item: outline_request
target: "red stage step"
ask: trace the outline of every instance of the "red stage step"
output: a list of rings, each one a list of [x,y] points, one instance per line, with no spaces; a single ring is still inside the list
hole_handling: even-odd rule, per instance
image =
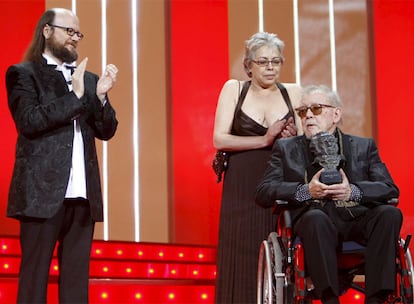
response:
[[[190,303],[214,303],[214,284],[216,273],[215,266],[216,248],[212,246],[202,246],[112,241],[94,241],[91,254],[90,281],[90,303]],[[18,237],[0,236],[0,303],[15,303],[17,289],[18,271],[20,263],[20,246]],[[50,281],[48,291],[48,303],[57,303],[57,280],[58,268],[56,258],[53,259],[50,271]]]

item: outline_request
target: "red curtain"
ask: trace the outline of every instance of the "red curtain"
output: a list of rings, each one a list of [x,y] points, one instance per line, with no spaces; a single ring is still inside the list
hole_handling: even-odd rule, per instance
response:
[[[214,154],[212,139],[215,109],[220,89],[229,76],[228,47],[227,0],[210,0],[188,1],[172,0],[170,4],[171,22],[171,79],[172,139],[173,150],[174,225],[174,242],[213,244],[217,242],[218,228],[218,217],[220,201],[221,185],[216,184],[211,164]]]
[[[414,146],[413,141],[414,126],[411,121],[411,113],[410,108],[413,97],[412,83],[413,79],[412,72],[414,68],[414,1],[377,0],[372,2],[374,22],[374,39],[376,80],[378,139],[381,156],[388,166],[396,183],[399,187],[401,192],[399,207],[403,210],[404,220],[402,235],[413,232],[414,224],[414,205],[412,201],[411,187],[413,186],[413,172],[414,168],[413,151]]]
[[[0,27],[0,35],[3,39],[2,46],[0,49],[0,116],[2,136],[1,140],[0,157],[0,220],[1,234],[5,234],[14,235],[18,234],[18,228],[17,221],[9,219],[5,217],[6,211],[8,189],[11,177],[14,158],[16,135],[15,127],[8,109],[7,102],[7,97],[5,85],[5,74],[8,67],[12,64],[20,62],[25,51],[32,37],[34,27],[38,19],[45,9],[45,0],[0,0],[0,19],[2,23]]]

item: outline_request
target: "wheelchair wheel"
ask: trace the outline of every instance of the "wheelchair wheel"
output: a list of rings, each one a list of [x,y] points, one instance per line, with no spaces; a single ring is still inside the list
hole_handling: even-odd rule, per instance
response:
[[[409,283],[409,288],[407,291],[407,287],[403,286],[404,282],[401,282],[402,285],[401,288],[402,303],[407,304],[413,304],[414,302],[413,296],[414,272],[412,259],[409,248],[408,247],[404,254],[405,262],[406,262],[407,272]],[[405,241],[401,238],[401,242],[403,246],[405,245]]]
[[[271,232],[268,237],[268,240],[264,240],[261,245],[259,257],[258,267],[257,290],[257,304],[284,304],[283,291],[285,278],[285,274],[283,272],[283,257],[282,250],[278,241],[276,232]]]

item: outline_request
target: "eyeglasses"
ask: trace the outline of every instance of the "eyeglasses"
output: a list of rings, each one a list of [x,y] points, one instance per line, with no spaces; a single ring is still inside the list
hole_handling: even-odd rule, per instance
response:
[[[313,104],[309,106],[303,106],[296,109],[295,109],[297,113],[300,118],[305,118],[309,109],[310,109],[313,114],[315,115],[319,115],[322,113],[322,109],[325,107],[330,108],[335,108],[334,106],[323,104]]]
[[[280,66],[283,62],[282,58],[278,57],[270,60],[264,58],[260,58],[257,60],[253,60],[251,61],[261,67],[265,67],[269,65],[270,62],[273,67],[278,66]]]
[[[49,25],[51,27],[59,28],[65,30],[68,35],[72,37],[73,36],[76,34],[76,35],[79,39],[80,40],[84,38],[84,36],[81,32],[77,31],[74,29],[69,27],[65,27],[51,24],[46,24]]]

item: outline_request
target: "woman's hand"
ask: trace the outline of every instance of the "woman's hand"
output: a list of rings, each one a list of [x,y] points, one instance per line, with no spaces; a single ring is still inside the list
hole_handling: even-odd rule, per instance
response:
[[[280,136],[280,137],[284,138],[294,136],[296,136],[298,132],[298,130],[294,122],[293,117],[289,117],[287,121],[283,130],[281,131]]]
[[[281,119],[283,120],[278,120],[271,125],[264,136],[267,145],[272,145],[276,137],[280,134],[281,134],[282,130],[286,127],[286,123],[287,123],[286,119]]]

